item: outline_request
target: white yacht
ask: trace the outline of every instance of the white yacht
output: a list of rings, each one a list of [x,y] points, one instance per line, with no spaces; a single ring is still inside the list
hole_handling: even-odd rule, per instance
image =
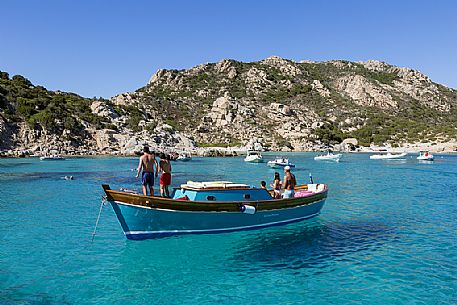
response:
[[[263,158],[260,152],[258,151],[248,151],[246,156],[244,160],[246,162],[255,163],[259,163],[264,162]]]

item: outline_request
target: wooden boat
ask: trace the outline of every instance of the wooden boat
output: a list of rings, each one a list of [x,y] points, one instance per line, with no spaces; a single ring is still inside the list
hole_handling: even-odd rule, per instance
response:
[[[175,190],[173,198],[167,198],[134,194],[130,192],[111,190],[108,185],[103,185],[106,196],[116,214],[125,235],[129,239],[147,239],[179,234],[218,233],[245,230],[249,230],[301,221],[318,215],[324,204],[328,193],[328,187],[324,184],[309,184],[296,187],[296,197],[288,199],[273,199],[272,192],[265,189],[255,188],[245,184],[237,184],[226,181],[214,182],[189,182]]]
[[[248,151],[246,156],[244,160],[245,162],[256,163],[260,163],[264,162],[263,158],[260,152],[258,151]]]

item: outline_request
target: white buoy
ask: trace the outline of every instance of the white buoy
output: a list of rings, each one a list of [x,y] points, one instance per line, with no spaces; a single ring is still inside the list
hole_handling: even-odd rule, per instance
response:
[[[257,209],[253,206],[247,205],[242,205],[240,209],[241,211],[242,212],[248,214],[255,214],[256,210]]]

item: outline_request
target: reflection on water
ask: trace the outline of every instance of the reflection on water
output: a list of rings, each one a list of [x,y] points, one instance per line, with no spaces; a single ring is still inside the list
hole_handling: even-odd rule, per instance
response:
[[[258,268],[260,272],[264,267],[296,269],[307,268],[320,268],[325,267],[336,260],[340,260],[352,253],[371,249],[375,249],[394,236],[394,229],[379,221],[361,221],[353,220],[344,222],[333,222],[322,224],[316,221],[307,225],[294,226],[288,229],[264,232],[255,235],[251,238],[244,239],[244,243],[235,254],[234,260],[240,263],[242,267]]]
[[[69,305],[73,303],[66,301],[64,297],[55,297],[45,292],[40,292],[31,294],[25,293],[20,292],[20,289],[25,287],[14,287],[2,292],[0,290],[0,303],[3,305],[33,305]]]
[[[409,162],[405,159],[388,159],[386,160],[380,160],[383,162],[387,164],[392,165],[405,164]]]
[[[0,168],[15,168],[24,166],[32,164],[31,162],[15,162],[17,163],[10,162],[8,163],[4,162],[0,162]]]

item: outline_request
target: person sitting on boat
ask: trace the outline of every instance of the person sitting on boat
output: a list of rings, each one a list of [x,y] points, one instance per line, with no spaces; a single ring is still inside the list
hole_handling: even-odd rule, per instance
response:
[[[170,197],[169,190],[168,188],[171,183],[171,173],[172,169],[169,157],[162,153],[160,156],[159,168],[162,174],[161,173],[160,182],[160,193],[162,197]]]
[[[285,176],[284,177],[283,183],[284,191],[283,198],[293,198],[295,193],[294,190],[294,189],[296,185],[296,180],[295,175],[292,174],[289,166],[285,166],[284,169]]]
[[[274,191],[274,193],[273,197],[276,199],[280,199],[281,197],[281,185],[280,174],[277,172],[275,172],[273,184],[270,184]]]
[[[154,171],[157,178],[158,174],[158,166],[157,162],[155,158],[155,154],[150,152],[149,147],[145,146],[143,150],[144,154],[140,157],[136,177],[138,178],[141,170],[142,172],[142,186],[143,194],[147,197],[147,186],[149,186],[150,195],[153,196],[154,194],[153,188],[154,182]]]
[[[262,180],[261,183],[260,181],[261,187],[262,189],[266,189],[266,182]]]

